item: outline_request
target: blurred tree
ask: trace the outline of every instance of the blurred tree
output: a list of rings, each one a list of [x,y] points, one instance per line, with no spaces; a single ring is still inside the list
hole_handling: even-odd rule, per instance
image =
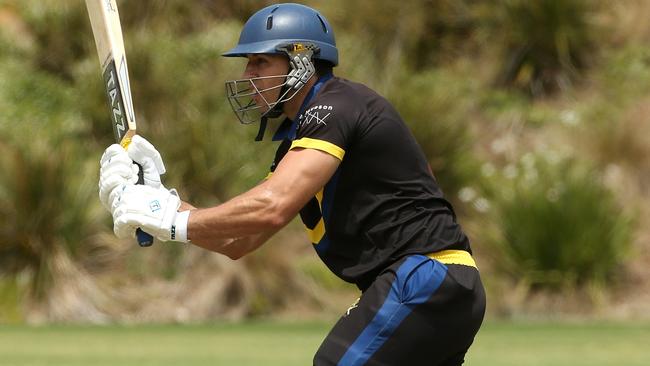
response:
[[[73,65],[85,55],[84,42],[83,37],[72,37],[73,34],[86,34],[87,15],[84,4],[78,1],[70,0],[63,0],[55,1],[51,0],[39,1],[29,0],[25,1],[5,0],[5,9],[15,9],[25,24],[24,30],[28,31],[35,44],[33,49],[37,52],[29,61],[34,63],[38,69],[49,72],[67,80],[71,82]]]
[[[356,46],[365,50],[364,57],[375,57],[383,61],[384,71],[389,72],[398,67],[406,66],[417,71],[423,70],[438,64],[451,61],[472,43],[468,41],[474,31],[475,23],[471,1],[433,0],[417,0],[405,2],[398,2],[389,0],[361,1],[352,2],[343,0],[327,1],[314,0],[308,3],[323,11],[333,25],[338,38],[346,38],[353,35],[359,40]]]
[[[481,24],[487,31],[487,47],[492,47],[496,44],[501,44],[503,48],[502,68],[497,78],[497,84],[503,86],[514,86],[527,91],[533,96],[539,96],[559,90],[566,90],[576,78],[593,52],[595,26],[593,20],[597,3],[587,0],[541,0],[537,1],[515,0],[493,0],[483,3],[479,11]]]
[[[76,94],[64,81],[36,68],[32,64],[0,57],[0,109],[4,112],[0,121],[0,203],[0,273],[11,275],[22,274],[24,279],[28,279],[25,301],[35,309],[46,302],[53,305],[42,310],[51,319],[74,319],[82,313],[90,318],[102,319],[97,297],[90,296],[92,292],[101,293],[87,274],[81,263],[107,247],[96,235],[103,230],[102,212],[96,201],[96,164],[86,159],[87,145],[83,143],[84,124],[74,107]]]
[[[235,20],[243,24],[250,15],[264,6],[270,5],[277,2],[269,0],[228,0],[224,1],[202,0],[188,2],[183,0],[141,0],[137,1],[119,1],[123,25],[128,28],[132,27],[141,30],[171,32],[179,35],[196,33],[213,26],[218,22]]]

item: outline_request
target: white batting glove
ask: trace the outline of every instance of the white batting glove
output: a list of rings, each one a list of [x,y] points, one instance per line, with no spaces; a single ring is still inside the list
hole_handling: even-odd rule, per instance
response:
[[[104,207],[110,211],[111,208],[113,195],[111,195],[118,186],[126,184],[133,184],[137,182],[138,178],[138,167],[133,164],[132,160],[121,146],[117,144],[113,144],[106,149],[100,160],[99,198]]]
[[[190,211],[178,212],[181,202],[178,196],[168,190],[141,185],[124,185],[115,190],[118,192],[112,208],[115,235],[119,238],[133,237],[137,227],[162,241],[174,241],[187,242],[187,224]]]
[[[160,176],[166,172],[166,170],[161,155],[149,141],[139,135],[135,135],[132,139],[127,151],[129,157],[135,162],[141,165],[143,172],[144,184],[154,188],[164,188]]]

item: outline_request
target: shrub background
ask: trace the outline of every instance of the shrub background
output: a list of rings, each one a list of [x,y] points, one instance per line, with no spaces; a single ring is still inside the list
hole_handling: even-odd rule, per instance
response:
[[[333,24],[342,61],[335,73],[367,84],[391,100],[411,127],[470,238],[488,290],[489,316],[648,317],[650,242],[648,212],[650,171],[649,110],[650,69],[648,3],[641,0],[618,2],[576,0],[531,2],[515,0],[467,1],[312,1],[304,2],[320,9]],[[238,262],[188,246],[160,244],[146,250],[112,236],[110,218],[98,203],[96,188],[99,155],[112,141],[91,30],[83,2],[70,0],[0,0],[0,322],[185,322],[267,316],[332,317],[357,298],[354,288],[335,279],[316,258],[297,220],[259,251]],[[225,99],[223,81],[240,76],[243,61],[220,58],[221,53],[236,42],[244,20],[269,1],[124,1],[119,2],[140,132],[161,150],[167,166],[166,186],[178,188],[183,198],[203,206],[215,205],[256,184],[265,175],[276,147],[271,143],[252,143],[257,128],[238,125]]]

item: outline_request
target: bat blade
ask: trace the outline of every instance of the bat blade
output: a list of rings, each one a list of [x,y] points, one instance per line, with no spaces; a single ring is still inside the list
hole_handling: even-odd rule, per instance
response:
[[[126,148],[131,138],[136,133],[136,123],[128,74],[128,70],[118,9],[115,0],[86,0],[87,6],[97,50],[101,66],[108,103],[111,110],[111,120],[116,141]]]
[[[118,9],[115,0],[86,0],[86,3],[101,67],[115,140],[126,150],[136,132],[136,125],[124,45]],[[153,244],[153,238],[148,234],[137,228],[136,235],[140,246],[149,246]],[[138,184],[143,184],[142,169],[140,169]]]

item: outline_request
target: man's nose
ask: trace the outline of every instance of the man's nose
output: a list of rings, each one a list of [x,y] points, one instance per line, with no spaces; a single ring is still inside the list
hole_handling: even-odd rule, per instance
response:
[[[248,64],[247,65],[243,73],[242,78],[251,78],[256,77],[258,76],[256,71],[254,67],[252,65]]]

